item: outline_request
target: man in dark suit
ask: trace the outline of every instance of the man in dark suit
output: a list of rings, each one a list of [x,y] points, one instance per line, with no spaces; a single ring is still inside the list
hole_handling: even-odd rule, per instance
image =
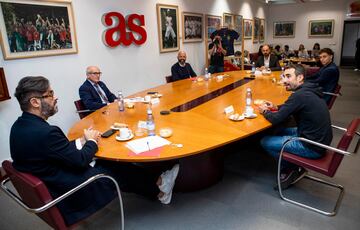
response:
[[[325,92],[334,93],[334,92],[339,80],[339,70],[335,63],[333,61],[334,52],[329,48],[324,48],[320,50],[319,55],[320,61],[322,65],[321,69],[316,73],[308,78],[307,80],[311,82],[318,83],[320,87],[322,87],[323,92]],[[332,95],[325,94],[323,98],[326,102],[328,105],[332,97]]]
[[[263,55],[258,57],[256,64],[256,66],[260,71],[265,70],[269,67],[272,71],[281,70],[281,68],[278,59],[275,55],[271,54],[271,51],[269,45],[265,44],[262,48],[261,50]]]
[[[102,73],[98,67],[94,66],[89,66],[86,70],[87,79],[82,85],[79,89],[79,95],[85,106],[89,110],[96,110],[114,101],[116,97],[107,87],[101,80],[100,82],[100,77]]]
[[[172,191],[179,169],[178,165],[160,175],[156,175],[130,163],[112,162],[97,160],[95,165],[90,165],[98,149],[98,143],[100,139],[100,132],[90,128],[84,130],[84,136],[70,142],[59,127],[50,125],[46,120],[57,112],[57,99],[46,78],[42,77],[26,77],[21,79],[16,89],[15,95],[23,112],[21,116],[16,120],[11,129],[10,138],[10,149],[13,165],[18,171],[30,173],[40,178],[47,186],[51,194],[55,198],[68,191],[93,176],[102,173],[112,176],[117,180],[122,191],[136,193],[154,199],[158,198],[162,203],[167,204],[171,202]],[[116,189],[109,180],[101,179],[89,185],[62,201],[57,205],[67,224],[70,225],[90,215],[103,207],[116,197]]]

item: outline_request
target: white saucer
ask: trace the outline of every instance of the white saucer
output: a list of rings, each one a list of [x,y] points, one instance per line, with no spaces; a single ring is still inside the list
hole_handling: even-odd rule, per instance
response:
[[[233,121],[240,121],[244,120],[245,117],[242,115],[238,116],[238,118],[234,118],[236,117],[235,114],[233,114],[229,116],[229,119]]]
[[[115,127],[112,125],[109,127],[114,130],[119,130],[121,128],[119,127]]]
[[[135,136],[134,135],[132,132],[131,135],[125,138],[121,138],[120,136],[116,135],[115,139],[119,141],[126,141],[131,139]]]
[[[249,116],[245,113],[244,112],[243,116],[248,119],[252,119],[257,117],[257,114],[254,113],[250,116]]]

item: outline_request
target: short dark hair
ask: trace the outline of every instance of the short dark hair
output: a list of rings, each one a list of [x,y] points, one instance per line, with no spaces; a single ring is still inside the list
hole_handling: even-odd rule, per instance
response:
[[[241,56],[242,55],[241,51],[236,51],[234,54],[234,56]]]
[[[304,82],[306,78],[306,71],[303,65],[299,64],[291,64],[287,66],[286,69],[295,69],[295,74],[296,76],[301,75],[305,76],[304,77]]]
[[[49,80],[44,77],[40,76],[29,76],[22,78],[19,82],[17,87],[16,88],[14,95],[17,99],[20,105],[21,110],[24,111],[28,111],[30,107],[30,100],[32,97],[41,96],[47,91],[50,85]]]
[[[323,53],[327,53],[328,55],[332,55],[333,57],[334,53],[330,48],[324,48],[320,50],[319,53],[319,54]]]

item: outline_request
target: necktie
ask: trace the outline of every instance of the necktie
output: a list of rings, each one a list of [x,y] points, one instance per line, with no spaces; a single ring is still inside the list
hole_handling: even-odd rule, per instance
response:
[[[95,88],[97,92],[101,98],[105,103],[109,103],[109,101],[107,97],[100,88],[101,87],[97,84],[94,84]]]

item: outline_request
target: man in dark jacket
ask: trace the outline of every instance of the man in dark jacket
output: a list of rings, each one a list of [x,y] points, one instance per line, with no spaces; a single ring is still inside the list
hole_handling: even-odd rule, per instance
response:
[[[186,57],[187,59],[186,53],[183,51],[179,51],[177,56],[178,62],[174,64],[171,68],[172,78],[173,81],[176,81],[188,78],[197,76],[196,74],[189,63],[186,62]]]
[[[256,64],[256,66],[260,71],[265,70],[268,68],[272,70],[273,71],[280,70],[281,68],[278,59],[275,55],[271,54],[271,51],[269,45],[265,44],[261,49],[263,55],[258,57]]]
[[[284,121],[290,116],[293,116],[297,124],[297,128],[284,128],[275,136],[266,136],[261,141],[262,147],[271,155],[277,159],[278,158],[282,147],[285,141],[294,136],[304,138],[327,145],[331,144],[332,138],[332,132],[330,116],[326,103],[322,98],[322,94],[321,90],[316,83],[304,82],[305,78],[305,70],[303,66],[299,65],[292,65],[284,71],[284,83],[287,91],[294,91],[288,99],[280,108],[277,112],[270,112],[278,108],[270,102],[266,102],[259,107],[259,111],[264,115],[264,117],[274,125],[279,124]],[[285,151],[307,158],[321,158],[326,150],[300,141],[292,141],[285,147]],[[285,188],[301,179],[306,173],[305,169],[296,166],[288,162],[284,162],[282,170],[282,187]]]
[[[97,160],[94,166],[90,165],[98,149],[98,144],[100,140],[100,132],[90,129],[84,130],[84,136],[70,142],[59,127],[50,125],[46,120],[57,112],[57,100],[46,78],[42,77],[26,77],[21,79],[16,89],[15,96],[18,100],[23,114],[16,120],[11,129],[10,138],[10,149],[13,165],[18,171],[30,173],[40,178],[47,186],[52,196],[56,198],[95,175],[102,173],[112,176],[118,181],[121,190],[127,192],[134,192],[154,199],[158,198],[162,203],[166,204],[170,203],[173,188],[178,171],[178,165],[158,176],[145,171],[141,168],[129,163],[111,162]],[[67,224],[70,225],[90,215],[103,207],[116,197],[116,189],[110,181],[105,179],[101,179],[89,185],[62,201],[57,205]]]
[[[332,50],[328,48],[325,48],[320,50],[319,54],[320,60],[323,66],[318,72],[311,76],[306,79],[311,82],[318,83],[321,88],[322,86],[322,91],[325,92],[333,93],[338,83],[339,79],[339,70],[335,63],[333,61],[333,56],[334,54]],[[330,101],[332,96],[330,95],[325,94],[323,98],[326,101],[327,105]]]
[[[85,106],[89,110],[96,110],[103,107],[108,104],[115,101],[116,97],[107,87],[101,80],[100,82],[100,77],[102,73],[98,67],[94,66],[89,66],[86,70],[87,79],[82,85],[79,89],[79,95]]]

